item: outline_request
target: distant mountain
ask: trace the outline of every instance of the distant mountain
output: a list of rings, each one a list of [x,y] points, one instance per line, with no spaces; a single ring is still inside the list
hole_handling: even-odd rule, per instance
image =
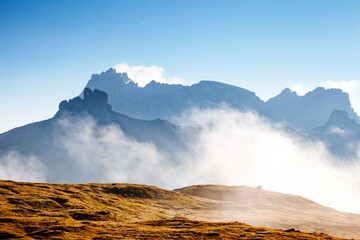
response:
[[[96,132],[100,127],[111,126],[119,127],[126,137],[140,143],[151,143],[163,151],[172,151],[184,148],[185,144],[182,138],[186,133],[186,128],[181,128],[165,120],[158,119],[150,121],[134,119],[122,114],[113,111],[111,106],[108,101],[108,96],[104,91],[85,89],[83,93],[84,98],[77,97],[67,101],[62,101],[59,106],[59,110],[53,118],[41,122],[37,122],[13,129],[0,135],[0,156],[13,151],[26,156],[32,155],[38,157],[49,170],[49,177],[46,181],[53,182],[75,182],[100,180],[96,178],[96,173],[92,176],[80,176],[82,166],[74,164],[64,146],[68,139],[77,134],[84,134],[76,130],[83,127],[86,135],[88,125],[95,128],[95,135],[101,136],[101,132]],[[89,119],[95,122],[93,126],[85,121]],[[88,136],[76,136],[79,140]],[[84,143],[91,142],[92,139],[85,139]],[[90,147],[84,151],[91,151]],[[76,141],[70,144],[77,144]],[[194,128],[190,130],[194,133]],[[63,126],[64,121],[67,125]]]
[[[349,95],[339,89],[326,89],[319,87],[303,96],[299,96],[288,88],[283,90],[280,94],[268,100],[265,104],[263,114],[269,118],[277,122],[281,122],[290,127],[296,129],[310,130],[318,126],[324,125],[333,110],[341,110],[347,112],[352,119],[358,119],[357,115],[354,111],[349,100]]]
[[[110,69],[99,74],[93,74],[86,86],[91,89],[99,89],[107,92],[111,103],[116,111],[123,113],[132,117],[151,120],[156,118],[169,119],[173,116],[181,115],[186,110],[194,107],[201,108],[207,108],[216,107],[224,103],[233,108],[244,110],[252,109],[271,120],[283,123],[288,127],[301,130],[309,130],[325,124],[332,111],[336,109],[346,111],[350,117],[358,121],[358,117],[352,108],[350,103],[348,94],[338,89],[331,89],[317,88],[304,96],[300,96],[288,89],[283,90],[280,94],[264,102],[252,92],[242,88],[218,82],[210,81],[201,81],[198,83],[190,86],[163,84],[152,81],[144,87],[140,87],[130,79],[126,73],[116,73],[115,69]]]
[[[346,111],[334,110],[331,114],[328,120],[324,126],[318,127],[314,129],[310,132],[311,136],[318,140],[323,141],[327,146],[330,151],[338,156],[342,157],[346,160],[350,160],[358,155],[358,149],[360,142],[360,126],[354,119],[350,119]]]
[[[116,111],[120,112],[133,117],[143,119],[154,119],[159,118],[164,119],[168,119],[172,116],[181,114],[184,110],[189,109],[194,107],[203,108],[215,107],[222,103],[226,103],[230,106],[241,110],[252,109],[257,109],[261,108],[263,101],[259,98],[254,93],[239,87],[212,81],[202,81],[191,86],[163,84],[152,81],[144,87],[140,87],[129,79],[126,73],[116,73],[115,69],[110,69],[100,74],[93,74],[86,87],[93,89],[99,89],[108,93],[110,101]]]

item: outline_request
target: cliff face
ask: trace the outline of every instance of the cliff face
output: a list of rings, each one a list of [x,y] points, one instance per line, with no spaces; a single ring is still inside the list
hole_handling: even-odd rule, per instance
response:
[[[100,115],[104,112],[111,112],[112,108],[109,102],[108,94],[104,92],[97,89],[92,90],[88,88],[85,88],[83,94],[84,92],[84,98],[76,97],[67,101],[67,100],[62,101],[59,105],[59,110],[56,116],[59,117],[65,114],[77,114],[82,112],[86,112],[90,113],[94,115]]]

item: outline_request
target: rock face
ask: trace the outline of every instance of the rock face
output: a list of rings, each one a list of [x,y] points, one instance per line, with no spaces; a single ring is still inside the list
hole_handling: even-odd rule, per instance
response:
[[[349,129],[356,131],[360,131],[360,126],[354,119],[350,119],[346,111],[334,110],[331,114],[328,121],[327,120],[326,126],[336,126],[345,128],[351,130]]]
[[[109,94],[109,99],[115,110],[135,118],[146,119],[150,120],[158,118],[165,119],[170,119],[174,116],[178,116],[188,109],[193,108],[207,108],[218,107],[224,104],[241,111],[251,109],[256,111],[261,115],[275,122],[281,122],[287,127],[295,129],[308,131],[317,127],[325,124],[329,116],[334,109],[341,110],[347,112],[350,117],[358,122],[358,117],[352,108],[350,103],[348,94],[338,89],[331,89],[317,88],[303,96],[299,96],[288,88],[283,90],[280,94],[264,102],[252,92],[242,88],[214,81],[201,81],[190,86],[185,86],[177,84],[173,85],[159,83],[152,81],[144,87],[140,87],[135,83],[131,81],[126,73],[118,73],[112,68],[99,74],[93,74],[86,86],[91,89],[97,89],[105,91]]]
[[[92,90],[88,88],[84,88],[84,99],[80,98],[81,97],[76,97],[68,101],[66,100],[62,101],[59,105],[59,110],[58,114],[61,115],[64,113],[78,113],[84,111],[89,111],[94,108],[109,110],[113,109],[112,108],[109,104],[108,94],[104,92],[97,89]]]

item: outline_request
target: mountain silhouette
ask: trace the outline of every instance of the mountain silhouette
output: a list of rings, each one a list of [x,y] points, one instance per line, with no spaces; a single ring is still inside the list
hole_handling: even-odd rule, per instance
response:
[[[123,132],[126,139],[131,142],[133,138],[136,143],[152,144],[157,148],[163,151],[173,151],[185,148],[186,146],[185,142],[182,138],[187,134],[194,133],[194,129],[186,128],[181,128],[165,120],[156,119],[151,121],[135,119],[113,111],[108,99],[108,95],[104,92],[96,89],[93,91],[85,87],[83,94],[84,98],[76,97],[67,101],[62,101],[59,105],[59,109],[53,118],[44,121],[32,123],[24,126],[13,129],[0,135],[0,156],[13,151],[21,154],[25,156],[35,156],[41,159],[42,163],[48,168],[50,177],[47,181],[62,181],[73,182],[99,180],[95,177],[97,173],[95,171],[94,176],[86,176],[80,179],[77,173],[83,166],[79,165],[75,166],[64,145],[67,145],[68,138],[72,138],[73,135],[80,135],[86,133],[89,124],[94,135],[90,137],[97,138],[101,136],[102,127],[113,126],[119,129]],[[84,143],[90,142],[94,139],[85,139]],[[77,136],[78,140],[85,136]],[[83,128],[82,132],[76,131]],[[74,140],[70,144],[76,144]],[[64,121],[67,125],[63,125]],[[89,119],[91,123],[87,122]]]
[[[144,87],[140,87],[129,79],[126,73],[116,73],[115,69],[110,69],[100,74],[94,74],[86,86],[91,89],[99,89],[107,92],[111,103],[116,111],[123,113],[132,117],[149,120],[159,118],[164,119],[168,119],[172,116],[181,114],[186,110],[194,107],[201,108],[209,108],[216,107],[223,103],[227,103],[230,106],[241,110],[256,109],[261,108],[263,101],[259,98],[254,93],[242,88],[218,82],[210,81],[202,81],[191,86],[185,86],[177,84],[172,85],[152,81]]]
[[[272,98],[265,102],[260,99],[255,93],[242,88],[219,82],[211,81],[201,81],[190,86],[185,86],[178,84],[165,84],[152,81],[144,87],[140,87],[130,79],[126,73],[117,73],[112,67],[110,69],[99,74],[93,74],[86,86],[91,89],[97,89],[105,91],[109,94],[109,99],[115,110],[132,117],[149,120],[158,118],[170,120],[174,116],[179,116],[185,111],[192,108],[209,108],[220,107],[225,104],[230,107],[243,111],[251,109],[256,111],[261,115],[275,122],[283,123],[287,127],[295,129],[308,131],[325,124],[332,111],[336,109],[346,111],[351,118],[358,121],[358,117],[351,106],[349,99],[349,95],[339,89],[331,89],[317,88],[303,96],[299,96],[288,88],[283,90],[280,94]]]

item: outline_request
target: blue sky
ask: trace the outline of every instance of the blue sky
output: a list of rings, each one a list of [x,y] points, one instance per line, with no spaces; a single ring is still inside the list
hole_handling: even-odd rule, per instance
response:
[[[79,94],[92,74],[98,73],[125,61],[129,65],[149,66],[154,65],[162,67],[166,76],[180,78],[186,84],[191,84],[203,79],[217,80],[246,88],[257,93],[261,98],[266,99],[277,94],[285,87],[299,86],[310,89],[322,85],[327,81],[347,83],[351,81],[355,86],[360,79],[360,1],[303,0],[263,1],[254,0],[244,1],[173,1],[167,0],[159,1],[99,1],[36,1],[0,0],[0,132],[28,123],[48,118],[54,115],[61,100],[71,98]]]

